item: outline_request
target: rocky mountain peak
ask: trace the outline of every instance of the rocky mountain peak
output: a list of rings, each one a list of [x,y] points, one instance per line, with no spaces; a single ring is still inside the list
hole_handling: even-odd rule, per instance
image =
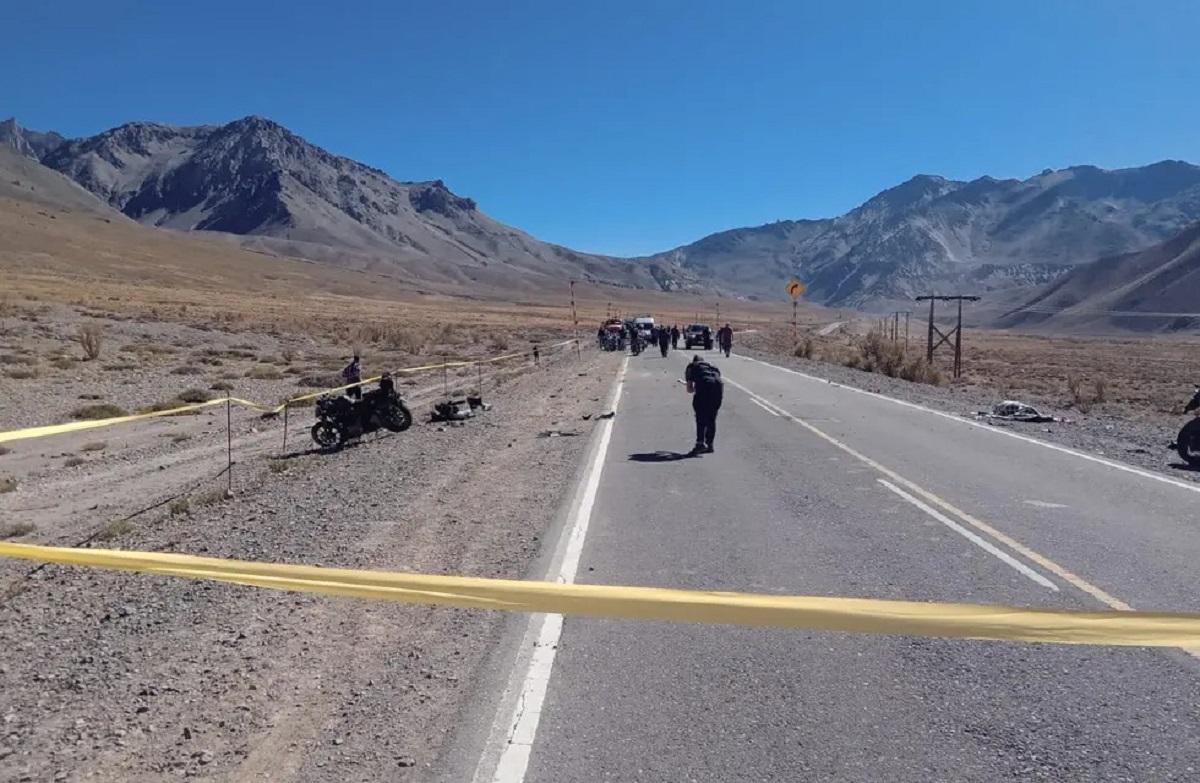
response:
[[[49,152],[64,142],[64,137],[54,132],[42,132],[34,131],[21,127],[14,117],[0,122],[0,145],[8,146],[20,154],[39,161]]]
[[[433,212],[448,217],[455,217],[464,213],[476,212],[477,206],[473,199],[458,196],[451,192],[441,179],[430,183],[416,183],[409,192],[409,199],[412,206],[419,212]]]

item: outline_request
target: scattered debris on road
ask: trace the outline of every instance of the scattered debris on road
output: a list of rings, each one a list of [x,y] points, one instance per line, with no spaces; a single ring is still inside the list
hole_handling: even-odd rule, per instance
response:
[[[976,415],[984,418],[1026,423],[1048,423],[1061,422],[1062,420],[1039,412],[1036,408],[1025,403],[1013,400],[1005,400],[995,404],[990,412],[980,411]]]

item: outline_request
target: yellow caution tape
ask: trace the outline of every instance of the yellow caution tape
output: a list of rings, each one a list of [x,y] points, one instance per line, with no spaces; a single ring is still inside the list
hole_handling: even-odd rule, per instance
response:
[[[842,632],[1005,641],[1162,647],[1200,647],[1200,614],[1128,611],[1050,610],[975,604],[771,595],[639,587],[571,584],[372,571],[217,559],[178,554],[65,548],[0,542],[0,555],[30,560],[211,580],[276,589],[433,605],[584,616]]]
[[[269,406],[238,398],[222,398],[202,403],[183,405],[177,408],[149,413],[128,415],[88,421],[82,421],[28,428],[0,433],[0,443],[105,427],[139,420],[171,416],[217,405],[233,404],[270,414],[278,414],[291,404],[377,381],[383,376],[375,376],[357,382],[321,390],[311,393],[290,398],[279,405]],[[485,359],[456,362],[447,362],[394,370],[394,374],[418,372],[445,368],[497,362],[532,355],[532,351]],[[546,347],[550,349],[573,343],[576,340],[569,340]]]
[[[54,425],[49,425],[7,432],[0,432],[0,443],[21,439],[42,437],[50,435],[110,426],[121,423],[174,415],[226,403],[225,398],[202,403],[190,404],[174,409],[88,421],[80,421]]]

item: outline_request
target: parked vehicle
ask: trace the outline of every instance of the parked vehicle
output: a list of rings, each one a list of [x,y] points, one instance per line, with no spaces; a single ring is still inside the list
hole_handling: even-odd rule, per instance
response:
[[[414,423],[412,413],[397,393],[374,389],[364,394],[361,400],[353,401],[342,395],[325,395],[317,399],[316,408],[317,421],[309,431],[313,440],[323,450],[334,450],[342,447],[348,441],[383,428],[393,432],[404,432]]]
[[[686,329],[684,334],[686,349],[690,350],[695,346],[701,346],[706,350],[711,350],[713,347],[713,333],[710,327],[705,324],[692,324]]]
[[[1200,386],[1197,386],[1190,402],[1185,406],[1184,413],[1197,412],[1195,416],[1181,428],[1175,442],[1171,446],[1187,464],[1194,468],[1200,468]]]

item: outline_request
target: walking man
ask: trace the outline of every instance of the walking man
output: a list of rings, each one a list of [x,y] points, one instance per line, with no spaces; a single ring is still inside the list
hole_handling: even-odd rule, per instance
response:
[[[726,357],[729,357],[731,351],[733,335],[733,331],[727,322],[717,333],[719,350],[725,353]]]
[[[717,416],[723,400],[723,381],[719,370],[714,366],[702,360],[699,355],[694,355],[692,362],[686,367],[685,378],[687,392],[693,395],[693,407],[696,425],[696,444],[688,456],[696,456],[706,453],[713,453]]]
[[[657,336],[659,347],[663,358],[667,358],[670,341],[670,335],[665,326],[659,330]]]
[[[678,343],[681,336],[681,332],[676,324],[671,327],[670,334],[672,347],[673,351],[678,349]]]

